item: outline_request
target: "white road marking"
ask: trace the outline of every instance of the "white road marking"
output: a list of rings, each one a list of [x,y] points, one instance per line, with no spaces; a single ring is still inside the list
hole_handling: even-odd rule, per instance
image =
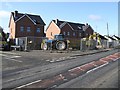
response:
[[[103,59],[98,60],[106,63],[108,63],[108,61],[104,61]]]
[[[63,79],[65,79],[65,78],[62,74],[58,75]]]
[[[18,62],[22,62],[22,61],[10,58],[5,58],[5,59],[14,61]]]
[[[89,73],[93,71],[102,67],[110,63],[106,63],[104,64],[99,66],[88,71],[85,73]]]
[[[28,86],[35,83],[42,81],[43,80],[38,80],[33,82],[20,86],[15,89],[26,87],[24,86]]]
[[[55,61],[62,61],[59,59],[57,60]]]
[[[65,81],[68,80],[64,77],[66,76],[64,76],[61,74],[59,75],[61,78],[62,79]]]
[[[11,56],[3,54],[0,54],[0,55],[5,57],[5,59],[14,61],[19,62],[23,62],[20,60],[13,59],[15,58],[17,58],[22,57],[17,55],[15,56]]]
[[[45,61],[49,61],[51,60],[47,60]]]
[[[9,55],[1,54],[0,55],[1,56],[7,56]]]
[[[117,59],[113,59],[113,61],[119,60],[119,58],[115,58]]]
[[[49,61],[51,62],[55,62],[55,60],[51,60],[53,61]]]
[[[58,86],[56,85],[54,85],[51,87],[49,88],[54,88]]]
[[[73,68],[67,71],[73,71],[77,69],[81,69],[78,67],[74,67],[76,68]]]
[[[0,55],[1,56],[13,58],[18,58],[22,56],[15,55],[17,56],[12,56],[10,57],[9,55],[1,54]]]
[[[106,58],[114,60],[113,59],[115,58],[113,58],[109,56],[106,57]]]
[[[14,55],[18,53],[8,52],[0,51],[0,53],[5,54],[13,54]]]
[[[13,58],[18,58],[22,56],[12,56],[14,57],[10,57]]]

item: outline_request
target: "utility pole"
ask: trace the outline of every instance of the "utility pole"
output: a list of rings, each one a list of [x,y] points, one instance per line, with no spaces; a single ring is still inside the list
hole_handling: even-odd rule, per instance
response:
[[[107,34],[109,37],[109,32],[108,23],[107,21]]]
[[[97,40],[98,42],[97,32],[98,34],[97,29],[97,24],[96,26],[96,47],[98,44]]]

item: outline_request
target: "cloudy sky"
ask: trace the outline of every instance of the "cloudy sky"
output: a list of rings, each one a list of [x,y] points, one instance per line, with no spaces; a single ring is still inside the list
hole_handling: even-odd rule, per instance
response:
[[[107,33],[107,24],[108,22],[109,30],[109,34],[111,35],[116,34],[114,35],[118,35],[118,2],[34,2],[36,1],[32,2],[7,2],[7,0],[6,1],[6,2],[3,0],[5,2],[0,3],[0,25],[4,28],[5,32],[9,32],[8,25],[9,24],[10,12],[14,12],[16,10],[21,13],[27,13],[40,15],[46,24],[45,28],[48,26],[51,20],[56,19],[62,20],[79,23],[88,23],[92,26],[95,31],[103,35],[106,35]],[[18,0],[21,1],[23,0]]]

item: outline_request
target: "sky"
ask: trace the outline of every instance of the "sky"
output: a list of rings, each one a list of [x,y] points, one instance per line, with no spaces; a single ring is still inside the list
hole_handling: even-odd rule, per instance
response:
[[[15,11],[16,10],[20,13],[26,13],[31,14],[40,15],[43,20],[46,23],[45,30],[49,24],[52,21],[50,20],[58,19],[60,20],[72,22],[85,24],[88,23],[94,30],[94,31],[99,33],[103,35],[104,35],[108,34],[107,31],[107,22],[108,24],[109,36],[110,35],[114,35],[114,34],[118,36],[118,2],[1,2],[0,5],[0,26],[3,27],[3,28],[5,32],[9,32],[9,30],[8,26],[10,17],[10,13]]]

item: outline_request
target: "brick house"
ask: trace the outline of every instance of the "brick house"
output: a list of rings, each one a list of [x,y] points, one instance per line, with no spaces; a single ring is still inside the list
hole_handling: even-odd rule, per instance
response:
[[[13,12],[11,12],[11,14],[9,22],[10,38],[11,44],[16,45],[22,46],[24,48],[29,47],[29,49],[39,49],[40,47],[41,41],[42,43],[42,38],[45,37],[44,28],[45,24],[41,17],[38,15],[26,14],[20,13],[17,11]],[[25,46],[26,45],[28,46]]]
[[[56,20],[52,20],[48,26],[46,30],[46,37],[49,39],[54,39],[54,35],[57,35],[55,34],[60,35],[58,34],[63,34],[66,39],[70,41],[70,47],[75,48],[80,48],[80,39],[85,37],[89,37],[89,35],[93,34],[94,31],[90,25],[86,24],[75,23],[66,21],[62,21],[57,19]]]
[[[14,11],[16,12],[11,12],[11,14],[9,22],[10,35],[10,39],[14,39],[20,37],[34,36],[35,37],[43,37],[45,36],[44,32],[44,28],[45,24],[41,17],[38,15],[25,14],[27,13],[23,14],[24,13],[18,13],[18,11]]]
[[[86,25],[84,24],[69,22],[65,21],[61,21],[57,19],[56,20],[52,20],[46,30],[46,37],[49,39],[54,39],[54,35],[57,34],[63,34],[65,37],[66,38],[79,39],[84,37],[88,37],[89,35],[93,34],[94,31],[93,30],[91,26],[87,24]]]

